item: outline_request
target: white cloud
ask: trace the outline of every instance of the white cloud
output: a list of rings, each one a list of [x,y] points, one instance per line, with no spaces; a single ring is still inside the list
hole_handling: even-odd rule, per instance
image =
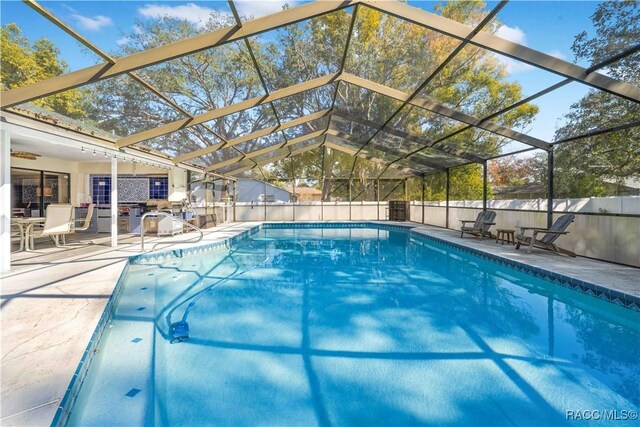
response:
[[[296,5],[297,1],[288,0],[262,0],[258,1],[254,0],[235,0],[234,3],[238,9],[238,13],[242,16],[251,17],[249,16],[257,17],[281,11],[284,5],[287,4],[292,7]]]
[[[152,18],[157,18],[166,17],[184,20],[194,24],[199,28],[204,27],[209,18],[210,14],[214,12],[214,9],[197,5],[193,3],[189,3],[187,4],[173,6],[148,4],[138,9],[138,13],[145,17]]]
[[[527,38],[525,33],[518,27],[510,27],[506,25],[502,25],[496,32],[494,35],[521,45],[527,46]],[[497,59],[505,65],[507,74],[523,73],[537,69],[535,67],[520,61],[501,55],[496,55]],[[567,56],[559,50],[556,49],[549,52],[545,52],[549,55],[562,60],[566,60]]]
[[[90,31],[98,31],[104,27],[108,26],[113,25],[111,18],[102,15],[98,15],[91,17],[84,16],[76,13],[71,15],[73,19],[77,22],[80,27]]]
[[[496,32],[495,35],[518,44],[525,45],[527,44],[526,36],[524,32],[518,27],[510,27],[506,25],[502,25]]]
[[[506,70],[507,74],[513,74],[527,72],[535,69],[535,67],[520,61],[511,58],[505,57],[499,57],[500,60],[506,64]]]
[[[518,44],[525,45],[527,44],[527,39],[525,33],[518,27],[510,27],[506,25],[502,25],[496,32],[495,35],[502,38]],[[504,64],[507,74],[511,74],[520,73],[532,70],[534,68],[527,64],[502,55],[496,54],[497,59]]]
[[[215,9],[198,5],[194,3],[188,3],[184,4],[172,6],[162,4],[147,4],[138,9],[138,13],[143,16],[149,18],[155,18],[168,17],[178,19],[185,20],[195,25],[199,28],[203,28]],[[280,11],[286,3],[293,8],[299,1],[295,0],[235,0],[235,4],[239,14],[242,18],[258,17]],[[224,15],[230,15],[230,11],[226,10],[218,10],[218,12]]]

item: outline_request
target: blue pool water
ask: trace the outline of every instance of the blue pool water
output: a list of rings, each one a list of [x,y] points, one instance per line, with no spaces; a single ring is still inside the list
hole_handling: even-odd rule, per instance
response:
[[[70,425],[270,425],[274,426],[347,425],[388,426],[419,425],[519,426],[584,425],[584,421],[567,420],[567,410],[576,416],[609,415],[624,419],[640,407],[640,313],[553,284],[425,239],[417,239],[407,231],[386,231],[373,228],[307,229],[264,229],[231,245],[201,254],[131,266],[123,284],[115,312],[72,411]],[[183,321],[189,325],[189,340],[172,344],[172,324]],[[625,419],[612,423],[617,426],[637,425],[637,420]],[[588,425],[612,425],[610,421],[599,420]]]

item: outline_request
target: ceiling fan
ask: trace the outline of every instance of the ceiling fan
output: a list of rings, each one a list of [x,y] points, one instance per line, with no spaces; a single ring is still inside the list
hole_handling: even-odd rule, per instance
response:
[[[19,151],[15,151],[11,150],[11,156],[23,159],[32,160],[36,160],[37,157],[41,157],[41,155],[29,152]]]

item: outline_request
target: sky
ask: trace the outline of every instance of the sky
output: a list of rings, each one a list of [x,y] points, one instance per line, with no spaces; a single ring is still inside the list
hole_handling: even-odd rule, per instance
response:
[[[120,44],[126,41],[126,36],[138,30],[135,22],[168,15],[188,20],[199,26],[213,9],[226,14],[231,14],[227,1],[146,1],[40,1],[42,5],[103,50],[109,52],[117,51]],[[498,14],[498,19],[503,25],[498,31],[497,35],[568,61],[574,62],[571,46],[575,36],[584,30],[592,31],[591,16],[599,3],[594,1],[516,1],[511,0]],[[1,24],[16,22],[30,41],[45,36],[54,41],[60,50],[71,71],[80,69],[102,62],[99,58],[20,1],[1,1]],[[533,124],[523,132],[547,141],[552,141],[555,130],[562,122],[562,116],[569,111],[570,105],[580,99],[589,90],[587,86],[574,82],[560,90],[546,95],[533,102],[541,108]],[[559,76],[507,58],[501,57],[507,67],[507,79],[521,83],[525,97],[562,80]],[[235,0],[240,15],[258,17],[281,10],[284,3],[294,6],[305,2],[276,0],[249,1]],[[433,10],[435,2],[409,0],[410,5],[429,11]],[[494,7],[498,2],[488,2],[488,8]]]

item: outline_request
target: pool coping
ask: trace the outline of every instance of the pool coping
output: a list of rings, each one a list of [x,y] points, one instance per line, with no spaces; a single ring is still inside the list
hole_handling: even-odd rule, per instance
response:
[[[411,238],[431,242],[435,242],[498,264],[551,282],[555,284],[635,311],[640,313],[640,298],[636,296],[608,288],[586,281],[538,267],[441,238],[430,235],[428,230],[420,229],[420,225],[406,224],[391,224],[378,221],[345,221],[323,222],[262,222],[246,230],[215,242],[178,249],[173,249],[129,256],[95,329],[52,420],[51,426],[66,425],[79,392],[103,335],[114,312],[117,300],[122,290],[123,283],[131,265],[153,263],[172,258],[181,258],[187,255],[204,253],[224,247],[229,248],[231,243],[252,235],[263,229],[291,229],[320,228],[334,229],[347,228],[373,228],[390,231],[408,231]]]

